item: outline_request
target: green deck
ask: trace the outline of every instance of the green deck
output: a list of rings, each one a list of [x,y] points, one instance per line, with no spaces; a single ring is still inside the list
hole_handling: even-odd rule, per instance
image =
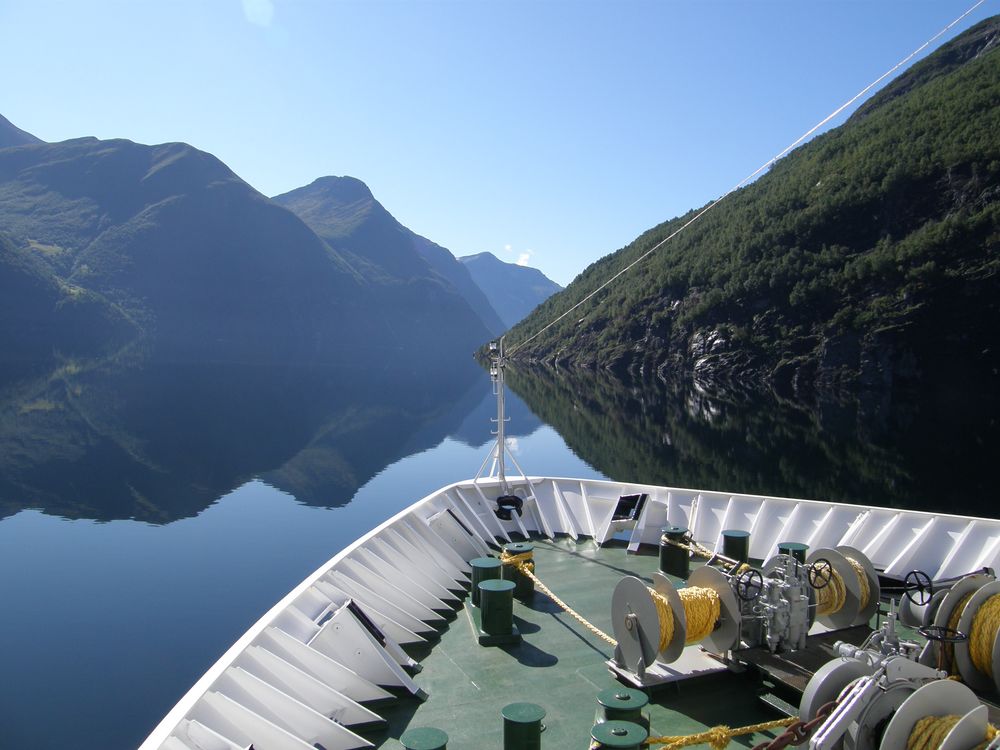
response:
[[[378,747],[399,748],[398,736],[409,727],[432,726],[447,732],[451,750],[502,748],[501,708],[512,702],[538,703],[547,712],[541,746],[549,748],[587,748],[597,705],[597,692],[618,685],[605,663],[613,654],[610,646],[577,623],[538,590],[529,605],[515,600],[514,617],[524,641],[514,646],[480,647],[466,611],[460,609],[431,648],[413,655],[424,668],[414,679],[431,696],[424,704],[410,699],[378,710],[390,722],[387,734],[370,738]],[[558,595],[601,629],[612,635],[610,608],[612,591],[624,575],[636,575],[651,583],[650,575],[657,569],[657,557],[650,554],[628,554],[624,545],[612,543],[600,548],[591,540],[578,542],[562,538],[555,540],[535,540],[536,574]],[[726,672],[661,688],[652,694],[649,713],[652,735],[673,735],[697,732],[721,723],[735,727],[781,717],[757,698],[757,685],[747,676]],[[774,734],[762,734],[733,741],[748,747]]]

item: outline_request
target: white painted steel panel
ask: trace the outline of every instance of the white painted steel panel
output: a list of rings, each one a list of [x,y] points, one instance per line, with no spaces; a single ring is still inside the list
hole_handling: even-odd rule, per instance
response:
[[[412,565],[399,565],[399,555],[392,555],[392,563],[373,549],[359,548],[356,552],[355,558],[379,574],[384,578],[405,589],[408,594],[418,600],[423,606],[436,610],[450,609],[445,600],[456,601],[455,597],[424,576],[421,570]],[[439,588],[444,594],[437,594]]]
[[[230,667],[217,682],[217,690],[242,706],[312,745],[320,744],[325,747],[343,745],[360,747],[367,743],[348,729],[324,716],[296,699],[239,667]]]
[[[670,525],[690,529],[692,521],[692,514],[694,503],[698,493],[694,491],[676,490],[671,489],[668,494],[668,518]]]
[[[216,748],[212,747],[202,749],[189,744],[187,744],[175,736],[172,736],[167,738],[161,747],[165,750],[216,750]],[[225,746],[220,746],[219,750],[226,750]],[[241,750],[243,749],[237,748],[235,750]]]
[[[432,624],[443,624],[446,620],[430,607],[424,604],[401,586],[384,576],[377,570],[357,560],[345,559],[337,566],[337,571],[359,583],[395,605],[420,622]],[[444,605],[438,600],[434,599],[436,606],[441,609]]]
[[[237,660],[234,665],[240,667],[305,704],[315,711],[344,725],[366,724],[380,721],[381,717],[338,691],[330,687],[271,652],[259,646],[251,646]]]
[[[386,687],[403,687],[415,693],[419,690],[393,657],[388,654],[378,642],[347,608],[343,608],[334,615],[308,645],[314,649],[349,668],[373,684]]]
[[[193,720],[180,723],[178,732],[194,750],[245,750],[232,740],[223,736],[198,722]]]
[[[371,619],[400,643],[416,643],[426,641],[419,633],[433,630],[418,618],[414,617],[397,605],[365,586],[336,570],[332,570],[327,575],[328,580],[335,586],[347,593],[365,609]]]
[[[766,560],[774,554],[778,543],[786,541],[798,541],[787,539],[784,535],[784,530],[796,506],[795,502],[768,498],[763,503],[753,529],[751,538],[750,557]]]
[[[313,677],[323,684],[359,702],[382,700],[391,698],[392,694],[380,687],[374,682],[362,676],[348,666],[298,640],[277,628],[270,628],[260,637],[262,646]]]
[[[315,750],[311,745],[223,694],[216,691],[208,691],[192,712],[192,717],[224,735],[232,738],[244,747],[252,744],[255,750]],[[351,745],[334,745],[339,750],[351,750]]]
[[[384,559],[397,561],[402,566],[419,573],[425,580],[430,590],[444,600],[460,600],[452,591],[457,587],[455,578],[429,556],[421,552],[398,535],[388,533],[379,538],[372,540],[371,546]]]

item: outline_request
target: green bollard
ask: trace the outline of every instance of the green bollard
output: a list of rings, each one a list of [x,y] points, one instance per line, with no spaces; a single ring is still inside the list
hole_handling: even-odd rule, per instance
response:
[[[515,585],[512,581],[498,580],[487,580],[479,584],[483,631],[491,635],[504,635],[512,632],[513,618],[513,593]]]
[[[690,558],[688,550],[675,545],[683,544],[688,531],[685,527],[671,526],[661,528],[661,538],[659,550],[659,570],[665,574],[674,576],[679,578],[686,579],[690,572]]]
[[[520,600],[530,599],[534,593],[534,583],[531,578],[523,574],[512,565],[503,565],[502,578],[506,580],[511,580],[515,582],[514,596]],[[533,552],[534,544],[526,542],[512,543],[504,545],[503,550],[507,555],[519,555]]]
[[[541,744],[542,720],[545,716],[545,710],[536,704],[528,703],[513,703],[504,707],[501,713],[503,720],[503,750],[540,750]]]
[[[513,594],[515,586],[513,581],[494,579],[479,582],[478,588],[480,595],[480,608],[474,611],[474,618],[479,630],[478,640],[480,645],[489,646],[514,643],[521,641],[521,636],[513,623]]]
[[[598,708],[595,717],[595,724],[611,721],[625,721],[637,724],[649,731],[649,718],[642,713],[649,701],[648,696],[640,690],[620,686],[600,691],[597,696]]]
[[[448,740],[448,736],[444,731],[434,728],[427,727],[410,729],[403,733],[400,738],[400,742],[406,750],[446,750]]]
[[[750,532],[742,530],[725,530],[722,532],[723,540],[723,556],[734,559],[742,563],[747,563],[749,555]]]
[[[800,564],[805,564],[806,560],[806,553],[808,549],[808,545],[800,542],[779,542],[777,546],[778,553],[793,556]]]
[[[648,731],[636,723],[623,721],[607,721],[593,727],[591,735],[594,742],[591,746],[592,750],[603,748],[618,750],[640,750],[642,743],[646,741],[649,735]]]
[[[485,557],[481,558],[476,558],[470,561],[472,570],[471,587],[471,602],[473,606],[480,607],[480,594],[478,584],[484,581],[497,579],[501,579],[501,564],[499,559],[491,557]]]

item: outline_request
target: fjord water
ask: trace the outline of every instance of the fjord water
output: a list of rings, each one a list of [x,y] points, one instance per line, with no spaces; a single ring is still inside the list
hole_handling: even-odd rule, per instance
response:
[[[474,475],[487,452],[494,404],[489,378],[471,362],[413,371],[407,365],[334,369],[149,364],[138,354],[101,362],[80,362],[24,373],[0,387],[0,747],[133,749],[200,675],[265,611],[306,575],[366,531],[438,487]],[[514,397],[509,402],[511,444],[529,471],[599,477]]]
[[[652,484],[791,497],[989,517],[996,517],[995,461],[1000,452],[1000,396],[990,383],[978,383],[957,372],[921,390],[810,393],[797,398],[765,388],[653,378],[627,382],[605,372],[558,369],[512,370],[507,381],[541,420],[555,428],[573,451],[604,475]]]
[[[426,369],[406,364],[323,368],[155,364],[132,352],[101,362],[75,362],[11,377],[0,386],[0,661],[0,747],[133,748],[198,677],[240,634],[303,577],[371,527],[442,485],[473,476],[487,452],[494,406],[488,377],[470,362]],[[764,393],[653,381],[626,383],[604,374],[517,370],[511,372],[510,443],[525,471],[545,475],[594,477],[993,515],[987,488],[998,442],[995,402],[978,400],[973,407],[954,393],[903,401],[867,398],[799,403]]]

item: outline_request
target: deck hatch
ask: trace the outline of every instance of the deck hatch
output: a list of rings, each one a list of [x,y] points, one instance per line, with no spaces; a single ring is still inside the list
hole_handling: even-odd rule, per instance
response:
[[[612,521],[633,521],[638,519],[648,498],[646,493],[620,496],[612,516]]]

